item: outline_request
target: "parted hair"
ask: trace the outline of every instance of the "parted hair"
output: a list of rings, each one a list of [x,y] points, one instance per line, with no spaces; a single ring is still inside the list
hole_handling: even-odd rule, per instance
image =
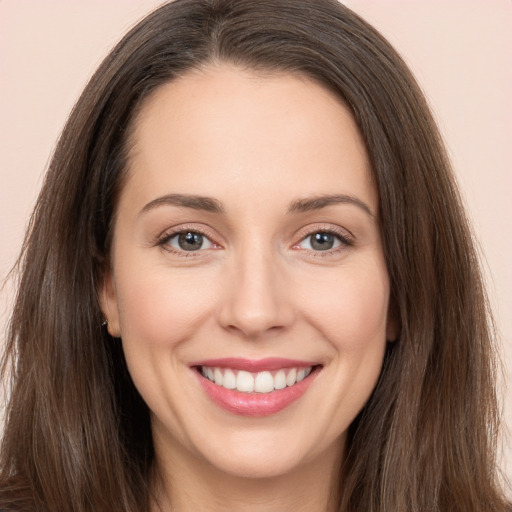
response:
[[[369,401],[351,425],[339,484],[340,512],[474,512],[507,510],[495,461],[498,420],[495,381],[496,366],[495,337],[474,243],[440,136],[419,86],[399,55],[376,30],[336,0],[178,0],[161,6],[135,26],[107,56],[89,82],[72,111],[56,147],[31,219],[17,267],[18,291],[8,331],[2,373],[9,394],[0,457],[0,507],[13,512],[143,512],[149,510],[154,455],[148,410],[129,377],[119,340],[110,337],[102,322],[97,290],[108,264],[116,202],[123,186],[131,127],[144,99],[162,85],[194,69],[220,62],[267,73],[291,73],[309,77],[333,91],[350,109],[366,145],[379,198],[380,227],[391,286],[392,313],[399,327],[399,339],[388,345],[379,381]]]

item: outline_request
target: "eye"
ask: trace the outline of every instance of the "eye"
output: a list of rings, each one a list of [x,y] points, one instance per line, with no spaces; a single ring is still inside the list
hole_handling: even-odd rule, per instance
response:
[[[299,242],[295,247],[315,251],[329,251],[338,248],[343,245],[351,245],[351,242],[345,237],[339,234],[327,231],[318,231],[310,234]]]
[[[200,233],[192,231],[183,231],[167,237],[162,241],[162,245],[167,245],[176,251],[181,252],[183,251],[188,252],[196,251],[213,248],[216,246],[207,237]]]

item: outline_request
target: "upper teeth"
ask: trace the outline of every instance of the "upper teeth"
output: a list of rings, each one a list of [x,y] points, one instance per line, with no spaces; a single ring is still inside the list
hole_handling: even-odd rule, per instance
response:
[[[202,366],[201,371],[203,376],[218,385],[228,389],[237,389],[238,391],[250,393],[252,392],[265,393],[291,386],[301,381],[311,373],[313,367],[307,367],[283,369],[273,372],[265,371],[253,373],[242,370],[236,370],[223,368]]]

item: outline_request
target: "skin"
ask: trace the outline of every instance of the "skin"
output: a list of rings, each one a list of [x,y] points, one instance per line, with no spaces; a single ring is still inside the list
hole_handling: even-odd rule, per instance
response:
[[[110,273],[106,277],[100,300],[112,334],[121,337],[131,377],[151,411],[156,460],[155,492],[162,510],[171,510],[238,511],[304,511],[335,510],[336,495],[332,486],[342,461],[347,428],[367,401],[378,379],[387,341],[394,339],[395,329],[388,316],[389,284],[378,224],[378,196],[372,181],[367,153],[350,112],[337,97],[310,79],[286,74],[263,75],[219,63],[188,74],[159,88],[145,103],[134,125],[128,176],[120,196],[115,225]],[[301,399],[272,416],[247,418],[221,409],[205,394],[189,365],[194,361],[221,357],[282,357],[318,362],[323,368]],[[153,201],[167,194],[188,194],[211,197],[222,204],[222,213]],[[347,195],[357,202],[337,202],[304,211],[288,211],[293,202],[331,194]],[[185,252],[170,234],[184,230],[205,234],[203,249]],[[322,251],[311,247],[311,233],[335,231],[334,248]]]

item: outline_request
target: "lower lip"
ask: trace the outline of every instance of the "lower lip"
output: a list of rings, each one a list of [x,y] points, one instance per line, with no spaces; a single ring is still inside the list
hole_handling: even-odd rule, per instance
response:
[[[320,367],[315,367],[307,378],[292,386],[266,393],[259,393],[255,392],[251,393],[240,392],[236,390],[230,390],[215,384],[208,379],[204,377],[195,369],[194,370],[203,389],[213,402],[222,408],[232,413],[244,416],[260,417],[274,414],[284,409],[299,399],[307,390],[321,369]]]

